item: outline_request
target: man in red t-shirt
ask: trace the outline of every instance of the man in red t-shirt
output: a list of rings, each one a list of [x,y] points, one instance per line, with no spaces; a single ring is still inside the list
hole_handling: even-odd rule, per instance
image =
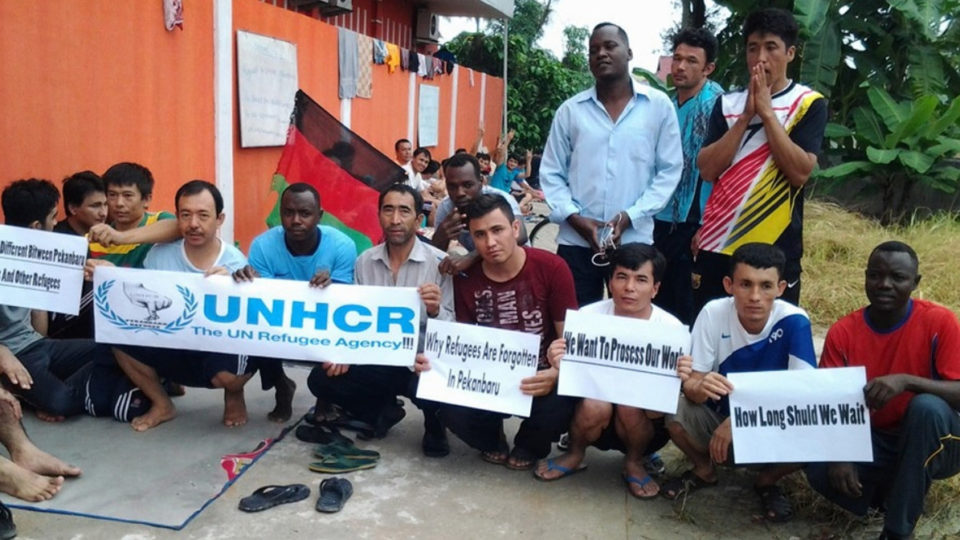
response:
[[[812,487],[837,504],[861,516],[872,506],[886,510],[883,538],[906,538],[910,536],[923,509],[925,495],[933,479],[949,478],[960,471],[960,325],[952,311],[932,302],[910,298],[920,280],[917,255],[911,247],[901,242],[891,241],[878,245],[870,254],[865,275],[865,289],[870,304],[840,319],[827,333],[820,367],[865,366],[868,382],[864,389],[866,401],[870,408],[874,459],[872,463],[821,463],[808,465],[806,473]]]
[[[530,470],[537,460],[548,455],[552,444],[568,428],[576,399],[556,395],[558,369],[546,360],[546,346],[563,333],[563,323],[567,309],[577,309],[572,273],[561,258],[547,251],[518,246],[520,225],[506,199],[495,194],[481,194],[465,208],[469,230],[481,259],[453,278],[456,321],[540,335],[540,360],[537,374],[522,381],[520,388],[523,393],[534,396],[530,416],[522,422],[510,452],[503,429],[504,414],[452,405],[443,405],[438,415],[445,426],[469,445],[480,450],[483,460],[518,470]],[[420,371],[430,368],[425,357],[419,354],[416,369]]]

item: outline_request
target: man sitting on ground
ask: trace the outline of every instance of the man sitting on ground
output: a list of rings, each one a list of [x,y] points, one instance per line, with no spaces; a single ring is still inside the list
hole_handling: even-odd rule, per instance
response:
[[[735,389],[726,377],[728,373],[813,368],[816,362],[809,319],[803,310],[778,298],[787,286],[782,276],[786,258],[779,248],[768,244],[750,243],[740,246],[733,254],[724,286],[730,297],[710,301],[700,313],[694,325],[692,339],[693,372],[682,385],[684,397],[680,398],[676,415],[668,418],[667,425],[672,440],[692,462],[694,467],[682,476],[663,485],[660,493],[670,500],[695,489],[717,485],[715,463],[732,463],[733,457],[731,449],[732,435],[728,397]],[[754,486],[760,497],[764,516],[771,521],[784,521],[792,518],[792,506],[776,483],[784,476],[798,469],[797,465],[773,464],[761,468]]]
[[[556,480],[585,468],[582,464],[587,447],[592,444],[602,450],[615,449],[625,453],[623,475],[631,495],[643,499],[656,497],[660,489],[644,466],[644,456],[660,449],[670,440],[662,414],[633,407],[585,398],[578,404],[570,427],[569,451],[561,456],[539,462],[534,474],[539,479],[547,481]],[[608,287],[611,298],[582,307],[579,311],[584,313],[610,315],[647,320],[666,326],[684,326],[673,315],[652,304],[660,285],[666,262],[662,254],[650,245],[637,243],[623,245],[610,253]],[[551,365],[559,365],[566,351],[566,342],[560,337],[549,346],[548,355]],[[691,371],[691,357],[685,356],[679,360],[678,373],[684,380]]]
[[[353,271],[357,254],[355,244],[347,235],[332,227],[319,224],[323,214],[319,193],[307,183],[293,183],[281,193],[280,204],[281,226],[274,227],[256,237],[250,247],[249,264],[233,274],[236,281],[248,281],[259,277],[306,281],[315,287],[323,287],[330,283],[353,283]],[[284,374],[282,361],[278,359],[265,359],[259,362],[264,390],[276,386],[277,406],[267,417],[274,421],[285,422],[292,416],[292,402],[296,384]],[[323,403],[315,412],[322,416],[326,408]]]
[[[404,184],[394,184],[381,194],[379,202],[379,217],[385,242],[365,251],[356,261],[355,280],[358,285],[417,287],[421,298],[421,337],[425,331],[428,318],[453,320],[453,301],[452,278],[438,272],[438,264],[446,256],[443,252],[419,240],[415,234],[423,215],[419,210],[422,200],[416,191]],[[308,382],[311,391],[320,401],[338,405],[351,416],[371,426],[374,436],[381,437],[405,415],[396,402],[397,395],[407,396],[423,409],[425,433],[422,442],[423,453],[429,457],[441,457],[450,453],[445,431],[436,415],[436,407],[418,402],[415,398],[418,378],[406,367],[372,365],[348,365],[326,364],[312,369]]]
[[[523,420],[515,438],[513,451],[509,449],[503,429],[504,414],[454,405],[441,405],[439,417],[444,425],[469,445],[481,451],[481,459],[516,470],[530,470],[537,460],[549,454],[551,445],[568,428],[575,400],[556,394],[558,368],[547,363],[546,346],[562,334],[566,310],[577,308],[572,275],[563,260],[548,251],[518,246],[521,226],[505,197],[484,193],[465,208],[469,229],[482,259],[454,277],[455,318],[460,322],[531,333],[541,337],[540,360],[536,375],[523,379],[520,388],[523,393],[533,396],[530,416]],[[429,362],[420,354],[416,362],[419,372],[429,368]]]
[[[854,513],[864,515],[871,506],[886,509],[882,538],[909,538],[923,509],[925,496],[933,480],[949,478],[960,472],[960,342],[960,325],[952,311],[931,301],[910,298],[920,281],[917,255],[911,247],[901,242],[892,241],[879,244],[869,256],[865,276],[865,288],[869,305],[846,316],[833,325],[827,334],[820,367],[865,366],[867,378],[864,394],[870,410],[874,461],[870,463],[820,463],[808,465],[806,472],[811,486],[833,502]]]
[[[246,424],[247,414],[243,392],[244,385],[256,369],[256,362],[251,362],[243,355],[211,353],[200,351],[131,346],[115,347],[118,364],[134,384],[138,387],[152,404],[146,414],[133,418],[131,425],[136,431],[144,431],[174,418],[176,413],[173,403],[161,384],[160,377],[188,386],[224,389],[224,424],[229,427]],[[224,219],[222,196],[214,184],[200,180],[193,180],[183,185],[176,193],[175,201],[180,232],[183,238],[177,242],[155,246],[146,256],[143,264],[146,269],[179,272],[227,275],[245,265],[246,260],[241,252],[217,236]]]

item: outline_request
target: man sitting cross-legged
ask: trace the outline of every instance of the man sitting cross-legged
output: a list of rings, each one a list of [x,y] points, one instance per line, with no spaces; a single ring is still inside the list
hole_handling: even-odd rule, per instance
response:
[[[503,429],[504,414],[454,405],[441,405],[439,417],[443,425],[471,446],[481,451],[481,459],[517,470],[532,470],[536,460],[549,454],[551,445],[569,425],[575,400],[556,394],[558,368],[547,363],[546,346],[563,333],[563,323],[567,310],[576,308],[575,292],[571,273],[562,259],[547,251],[519,246],[518,242],[521,226],[506,199],[496,194],[481,194],[464,209],[470,233],[481,259],[453,278],[456,319],[460,322],[530,333],[541,337],[538,373],[521,381],[520,391],[533,397],[530,416],[523,420],[515,438],[513,451],[509,449]],[[419,372],[430,368],[425,355],[418,355],[416,368]]]
[[[780,248],[767,244],[749,243],[738,247],[731,257],[731,266],[723,282],[729,297],[708,302],[697,318],[692,333],[693,372],[682,385],[683,397],[679,400],[677,414],[668,418],[667,425],[672,440],[694,464],[693,469],[662,486],[661,493],[670,500],[698,488],[715,485],[717,481],[714,464],[732,463],[732,433],[728,397],[735,389],[726,377],[728,373],[814,368],[816,364],[809,319],[803,310],[778,298],[787,286],[782,276],[786,258]],[[772,521],[784,521],[792,517],[792,506],[776,484],[784,476],[798,469],[797,465],[775,464],[762,467],[754,486],[761,499],[764,517]]]
[[[660,488],[651,478],[643,463],[645,455],[657,451],[670,440],[662,414],[633,407],[585,398],[578,404],[570,427],[569,452],[558,457],[540,461],[534,473],[537,478],[545,481],[556,480],[585,468],[582,464],[587,447],[591,444],[603,450],[616,449],[625,453],[623,475],[631,495],[640,498],[656,497]],[[578,311],[586,313],[609,315],[647,320],[664,325],[682,326],[681,322],[669,313],[651,303],[660,285],[666,262],[662,254],[649,244],[627,243],[610,253],[608,287],[612,298],[585,306]],[[561,338],[554,341],[548,350],[548,356],[552,365],[561,364],[566,350],[565,340]],[[679,361],[678,374],[685,380],[691,371],[692,362],[690,356],[682,356]]]
[[[118,364],[152,404],[147,413],[132,419],[131,426],[138,431],[143,431],[176,417],[175,407],[160,382],[161,376],[187,386],[224,389],[224,424],[230,427],[246,424],[247,415],[243,392],[244,385],[255,370],[256,363],[241,355],[133,346],[115,347]],[[178,222],[183,239],[173,243],[154,246],[144,261],[145,269],[181,272],[228,275],[246,264],[246,259],[236,248],[220,239],[217,234],[224,219],[222,196],[214,184],[200,180],[193,180],[180,187],[175,198]]]
[[[865,276],[865,290],[870,304],[840,319],[827,333],[820,367],[865,366],[867,379],[864,395],[871,412],[873,463],[818,463],[808,465],[806,473],[811,486],[833,502],[861,516],[872,506],[885,509],[883,538],[909,538],[923,509],[925,496],[934,479],[945,479],[960,473],[960,339],[960,325],[955,314],[947,308],[929,301],[910,298],[920,281],[917,255],[911,247],[901,242],[892,241],[879,244],[869,256]]]
[[[418,192],[405,184],[394,184],[379,196],[379,218],[385,242],[367,250],[357,259],[354,274],[356,284],[397,287],[417,287],[421,299],[420,334],[424,334],[428,318],[453,320],[453,299],[452,278],[439,272],[438,265],[447,254],[417,239],[416,232],[423,217],[422,200]],[[397,395],[405,395],[423,410],[425,433],[422,440],[423,453],[429,457],[442,457],[450,452],[444,429],[436,415],[436,405],[414,399],[418,379],[408,367],[397,366],[324,364],[313,369],[308,380],[309,389],[320,401],[341,406],[347,413],[371,426],[374,436],[381,437],[405,415],[396,402]]]

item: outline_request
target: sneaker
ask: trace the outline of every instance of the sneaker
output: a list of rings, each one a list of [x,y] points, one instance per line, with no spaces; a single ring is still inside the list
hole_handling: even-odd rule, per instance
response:
[[[560,437],[556,445],[559,450],[566,451],[569,449],[569,433],[563,433]]]
[[[644,457],[644,467],[650,475],[659,476],[663,475],[665,472],[665,465],[662,459],[658,453],[655,452]]]

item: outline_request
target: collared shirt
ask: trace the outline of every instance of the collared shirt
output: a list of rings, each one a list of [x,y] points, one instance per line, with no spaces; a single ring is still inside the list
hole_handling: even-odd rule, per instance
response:
[[[175,242],[155,245],[148,253],[144,260],[143,265],[145,269],[192,273],[203,273],[207,270],[196,267],[189,259],[185,250],[184,240],[180,239]],[[212,267],[224,267],[231,273],[247,265],[247,259],[239,249],[221,240],[219,254]]]
[[[437,319],[454,321],[454,307],[452,278],[439,272],[438,265],[446,257],[446,253],[417,239],[407,259],[400,267],[395,280],[390,266],[389,255],[385,243],[374,246],[363,252],[356,260],[354,275],[356,284],[363,285],[406,287],[416,287],[428,283],[434,283],[440,287],[442,297],[440,309]],[[421,301],[421,314],[420,318],[421,332],[425,329],[428,316],[425,305]]]
[[[666,205],[679,181],[683,170],[683,155],[677,117],[670,99],[663,93],[646,85],[634,83],[634,96],[614,123],[597,96],[595,86],[562,103],[553,121],[540,168],[540,182],[551,210],[551,220],[560,224],[557,243],[586,247],[590,245],[565,220],[574,213],[590,218],[608,222],[624,209],[631,220],[632,227],[623,231],[621,241],[652,243],[653,216]]]

